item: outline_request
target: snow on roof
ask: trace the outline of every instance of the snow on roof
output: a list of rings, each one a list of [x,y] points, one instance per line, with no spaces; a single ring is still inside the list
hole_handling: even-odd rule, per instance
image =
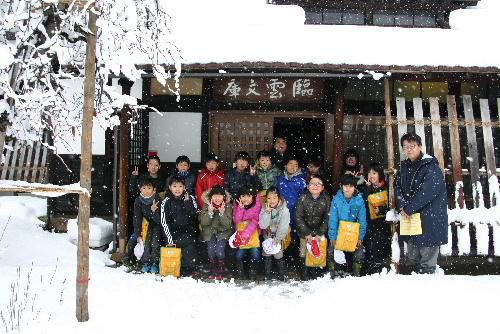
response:
[[[262,0],[220,0],[208,1],[186,0],[173,0],[167,5],[174,24],[172,31],[183,56],[183,64],[233,63],[240,62],[262,62],[363,65],[403,66],[488,67],[500,68],[500,57],[492,50],[498,42],[498,36],[492,32],[500,30],[499,20],[495,17],[500,11],[500,0],[481,0],[477,6],[452,12],[450,18],[451,29],[332,25],[304,25],[305,17],[304,10],[298,6],[280,6],[267,4]]]

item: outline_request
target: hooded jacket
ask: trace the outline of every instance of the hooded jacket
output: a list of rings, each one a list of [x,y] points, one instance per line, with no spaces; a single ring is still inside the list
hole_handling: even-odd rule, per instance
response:
[[[168,190],[166,196],[161,205],[161,223],[166,241],[167,244],[174,243],[180,248],[195,243],[198,223],[197,216],[197,207],[195,198],[191,194],[186,201],[185,193],[178,197],[176,197]]]
[[[201,172],[198,175],[196,181],[195,194],[197,202],[199,208],[203,208],[204,204],[205,204],[203,200],[202,193],[210,189],[214,186],[217,185],[224,187],[224,172],[221,168],[217,168],[215,171],[211,172],[207,169],[203,168]]]
[[[297,203],[295,211],[295,219],[298,235],[300,238],[304,238],[308,235],[317,236],[325,235],[328,229],[329,213],[331,197],[324,190],[317,199],[314,199],[309,191],[305,191],[301,196]]]
[[[214,234],[218,240],[228,239],[233,232],[232,223],[232,205],[230,199],[229,193],[226,192],[226,196],[225,209],[224,214],[220,214],[219,210],[215,209],[211,216],[208,211],[209,202],[208,195],[208,190],[203,195],[204,201],[205,203],[200,215],[201,233],[202,241],[209,241]]]
[[[237,224],[243,221],[249,221],[245,229],[242,233],[242,238],[248,239],[252,234],[258,227],[260,211],[261,211],[261,204],[259,196],[254,196],[255,202],[251,207],[247,208],[240,208],[236,201],[233,202],[233,211],[232,215],[233,224],[235,228]],[[259,232],[260,235],[260,229]]]
[[[367,224],[365,203],[361,195],[357,191],[349,201],[345,199],[342,189],[340,189],[333,200],[330,209],[330,215],[328,229],[328,236],[330,240],[337,240],[337,235],[339,223],[341,221],[360,222],[360,234],[359,239],[363,240],[365,236]]]
[[[278,176],[282,173],[281,172],[275,165],[273,165],[268,169],[266,170],[262,169],[258,164],[257,167],[257,174],[260,180],[262,185],[262,189],[266,190],[270,188],[272,186],[276,186]]]
[[[277,187],[281,196],[286,200],[288,208],[290,212],[292,232],[296,237],[296,231],[294,217],[295,219],[295,207],[299,198],[304,191],[306,184],[305,180],[301,175],[304,173],[300,170],[293,175],[289,175],[285,172],[278,177],[277,183]]]
[[[396,175],[394,184],[396,201],[398,212],[401,208],[409,215],[419,212],[421,217],[422,229],[422,235],[407,237],[403,236],[402,238],[409,238],[416,247],[427,247],[443,245],[448,242],[447,194],[443,174],[439,166],[437,159],[427,154],[424,154],[412,163],[409,159],[402,161],[400,170]]]
[[[266,208],[262,207],[259,218],[259,226],[264,232],[264,237],[267,238],[271,237],[275,239],[280,242],[286,237],[290,223],[290,214],[285,201],[281,201],[276,208],[272,209],[270,213],[266,212]]]

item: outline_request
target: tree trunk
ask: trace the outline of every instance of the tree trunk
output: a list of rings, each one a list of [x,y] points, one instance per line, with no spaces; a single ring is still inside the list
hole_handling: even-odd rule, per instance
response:
[[[90,33],[87,36],[84,93],[84,107],[82,120],[81,153],[80,186],[91,192],[92,145],[92,125],[95,106],[96,56],[96,28],[97,14],[94,6],[89,9],[89,18],[88,29]],[[76,293],[76,317],[79,322],[89,321],[88,302],[89,262],[89,228],[90,206],[90,197],[82,194],[79,198],[78,233],[77,264]]]

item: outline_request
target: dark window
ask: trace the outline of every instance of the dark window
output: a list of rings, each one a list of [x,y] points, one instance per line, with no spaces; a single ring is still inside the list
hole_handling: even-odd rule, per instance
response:
[[[436,27],[436,20],[435,16],[429,13],[415,11],[414,16],[414,26],[417,27]]]
[[[379,10],[373,12],[373,25],[382,26],[394,26],[395,24],[395,16],[393,11],[385,10]]]
[[[342,11],[338,10],[325,10],[323,13],[323,24],[332,25],[340,25],[342,22]]]
[[[342,24],[347,25],[364,25],[365,21],[364,13],[359,10],[349,10],[345,9],[343,13],[342,20]]]
[[[323,15],[322,12],[318,11],[306,11],[305,16],[306,20],[305,23],[308,24],[322,24],[323,19]]]
[[[410,27],[414,25],[413,19],[413,15],[412,13],[404,12],[396,12],[395,15],[395,25],[397,26]]]

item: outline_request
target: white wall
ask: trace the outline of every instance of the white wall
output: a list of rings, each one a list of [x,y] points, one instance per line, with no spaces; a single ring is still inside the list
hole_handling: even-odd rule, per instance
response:
[[[67,129],[60,137],[59,139],[56,138],[54,145],[56,148],[58,154],[81,154],[81,140],[80,136],[81,132],[81,127],[75,132],[75,136],[73,136],[71,129]],[[65,90],[65,94],[70,101],[74,101],[73,106],[74,112],[83,112],[83,79],[72,82],[68,80],[66,83],[69,87]],[[92,140],[92,155],[105,155],[105,132],[107,124],[102,126],[94,116]],[[131,95],[139,99],[142,99],[142,79],[140,79],[135,82],[131,89]],[[117,88],[118,92],[121,92],[121,86],[118,85],[118,79],[113,79],[112,84]]]
[[[161,161],[168,162],[174,162],[179,155],[187,155],[192,162],[201,162],[201,142],[202,114],[198,113],[174,112],[169,112],[160,114],[153,112],[149,114],[149,151],[157,151]]]

